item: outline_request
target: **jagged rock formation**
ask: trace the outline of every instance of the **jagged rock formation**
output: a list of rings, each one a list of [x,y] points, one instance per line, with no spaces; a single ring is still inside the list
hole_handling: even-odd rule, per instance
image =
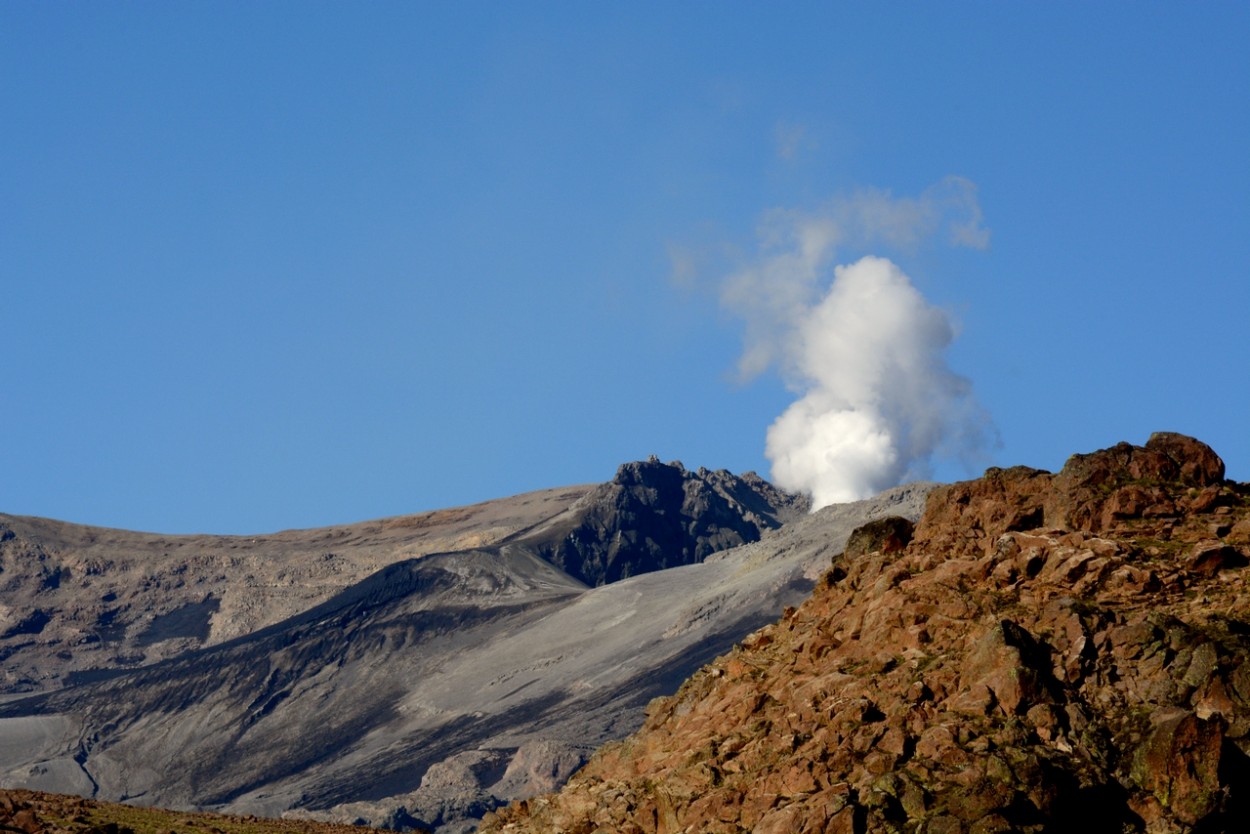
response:
[[[689,554],[703,562],[637,575],[593,589],[541,558],[601,503],[588,497],[490,546],[396,562],[311,608],[260,630],[139,668],[79,679],[63,689],[0,704],[0,784],[178,807],[270,814],[296,812],[323,818],[459,831],[487,809],[560,783],[593,747],[637,729],[648,700],[674,691],[691,672],[808,594],[828,557],[863,520],[892,513],[917,517],[928,485],[900,488],[878,498],[803,515],[752,544],[705,555],[700,546],[730,525],[701,521],[694,507],[736,506],[765,526],[802,506],[783,493],[767,513],[756,501],[769,491],[745,478],[740,493],[729,475],[647,463],[630,489],[651,490],[648,478],[677,476],[696,501],[671,503],[668,488],[653,487],[657,500],[629,505],[685,512]],[[623,540],[633,524],[667,530],[642,512],[616,516]]]
[[[686,470],[680,462],[664,463],[654,459],[621,465],[612,481],[595,488],[563,517],[520,539],[520,543],[533,542],[537,554],[591,587],[648,572],[701,562],[712,553],[758,540],[764,531],[773,529],[807,509],[808,501],[781,491],[752,472],[738,477],[724,470]]]
[[[483,832],[655,832],[903,832],[957,834],[1078,831],[1171,833],[1250,831],[1250,485],[1225,482],[1223,463],[1206,445],[1175,434],[1157,434],[1143,447],[1126,445],[1072,458],[1058,475],[1022,468],[989,471],[983,479],[937,488],[913,532],[900,522],[876,526],[835,559],[810,599],[694,675],[675,696],[651,703],[643,730],[600,751],[558,794],[522,802],[487,818]]]

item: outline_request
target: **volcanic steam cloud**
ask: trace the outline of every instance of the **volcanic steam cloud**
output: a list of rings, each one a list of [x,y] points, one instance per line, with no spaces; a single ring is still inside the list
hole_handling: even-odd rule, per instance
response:
[[[951,177],[916,198],[897,199],[876,190],[839,200],[812,215],[788,211],[771,212],[761,230],[761,254],[723,282],[721,301],[746,321],[745,346],[738,370],[747,378],[775,366],[798,398],[767,430],[766,451],[776,485],[811,495],[814,509],[833,503],[861,499],[908,479],[926,476],[932,457],[973,457],[992,432],[984,412],[973,397],[970,381],[951,371],[944,356],[956,333],[948,313],[928,302],[896,264],[882,257],[866,256],[846,265],[833,265],[838,246],[880,243],[906,249],[945,229],[950,243],[981,248],[988,242],[971,182]]]

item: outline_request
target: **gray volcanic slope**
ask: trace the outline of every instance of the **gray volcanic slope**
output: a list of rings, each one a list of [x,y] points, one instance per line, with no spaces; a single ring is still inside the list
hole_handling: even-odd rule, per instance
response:
[[[611,483],[540,491],[466,507],[348,525],[259,536],[168,536],[83,526],[45,519],[0,515],[0,693],[34,692],[89,680],[103,672],[142,667],[248,634],[306,611],[386,565],[425,555],[518,541],[578,579],[593,585],[627,576],[701,560],[709,553],[756,539],[805,507],[805,503],[750,473],[739,477],[724,471],[690,470],[653,460],[622,465]]]
[[[539,491],[470,506],[352,524],[255,536],[165,535],[86,526],[39,518],[0,514],[0,694],[48,690],[91,674],[94,669],[135,668],[238,637],[305,611],[389,564],[427,554],[494,544],[563,512],[596,488],[589,485]]]
[[[672,692],[692,671],[802,598],[856,525],[879,515],[919,516],[928,485],[912,485],[867,501],[825,508],[765,534],[760,541],[706,556],[705,561],[634,576],[593,589],[545,560],[560,541],[592,539],[600,521],[580,525],[557,519],[497,545],[396,563],[302,614],[252,634],[117,676],[0,705],[0,783],[177,807],[209,807],[268,814],[288,812],[457,831],[500,802],[554,787],[578,764],[586,750],[636,729],[649,699]],[[655,495],[619,473],[610,499],[628,510],[635,498]],[[698,533],[698,521],[669,510],[685,520],[678,526]],[[640,560],[647,547],[620,558]],[[612,564],[599,552],[594,565]]]

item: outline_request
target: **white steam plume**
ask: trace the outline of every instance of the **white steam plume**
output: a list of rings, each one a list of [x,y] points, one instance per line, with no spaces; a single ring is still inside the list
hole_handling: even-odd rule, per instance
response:
[[[738,372],[749,378],[775,365],[799,398],[768,428],[766,448],[774,480],[780,487],[812,495],[813,508],[866,497],[909,478],[925,476],[933,455],[959,456],[974,453],[983,445],[989,422],[971,394],[971,383],[949,369],[943,354],[954,338],[954,328],[946,312],[928,303],[894,262],[878,257],[864,257],[849,265],[832,266],[838,246],[883,243],[908,250],[945,227],[950,244],[983,247],[989,243],[971,182],[951,177],[916,198],[894,198],[885,192],[869,191],[832,203],[816,214],[777,210],[766,217],[761,232],[763,254],[753,263],[729,277],[722,286],[722,302],[744,318],[747,333]],[[831,266],[834,280],[825,285]]]

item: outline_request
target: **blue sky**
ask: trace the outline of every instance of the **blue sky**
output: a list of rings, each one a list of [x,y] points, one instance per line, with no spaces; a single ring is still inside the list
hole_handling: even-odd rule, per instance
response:
[[[957,177],[968,184],[989,245],[962,248],[932,229],[908,243],[849,241],[822,269],[872,253],[892,260],[955,330],[942,357],[992,422],[976,454],[930,460],[936,478],[968,478],[989,464],[1059,468],[1067,455],[1174,429],[1210,442],[1236,479],[1250,480],[1250,5],[1242,3],[56,3],[0,4],[0,267],[4,316],[1,511],[161,532],[249,533],[344,522],[461,504],[550,486],[607,480],[620,462],[653,454],[698,466],[769,472],[764,434],[801,392],[779,366],[742,378],[743,312],[720,302],[725,277],[763,258],[758,229],[778,211],[810,217],[870,192],[898,206]]]

